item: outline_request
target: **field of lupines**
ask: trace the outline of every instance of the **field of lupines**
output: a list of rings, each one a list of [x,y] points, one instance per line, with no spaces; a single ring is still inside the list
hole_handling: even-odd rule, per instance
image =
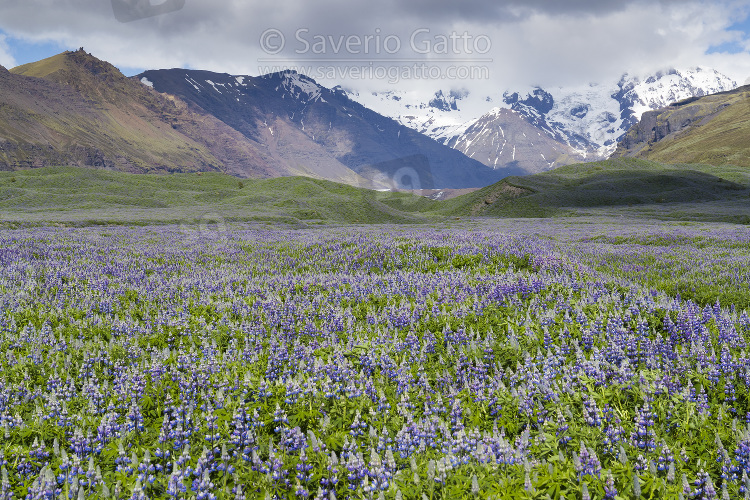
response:
[[[32,229],[0,232],[0,465],[0,499],[173,498],[217,499],[314,498],[421,499],[476,498],[750,498],[750,317],[750,228],[741,226],[672,226],[574,220],[570,222],[507,221],[443,228],[416,227],[330,228],[315,230],[234,230],[199,234],[175,228]]]

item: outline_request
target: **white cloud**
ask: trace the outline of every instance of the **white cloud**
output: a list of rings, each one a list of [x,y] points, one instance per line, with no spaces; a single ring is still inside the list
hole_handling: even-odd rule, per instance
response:
[[[5,34],[0,34],[0,64],[6,68],[11,68],[17,65],[16,61],[10,52],[10,49],[7,42],[7,38]]]
[[[437,57],[415,54],[409,47],[410,34],[417,28],[429,29],[435,35],[467,32],[475,37],[486,35],[492,40],[491,63],[476,63],[489,66],[490,80],[436,82],[423,80],[401,82],[402,87],[427,90],[439,87],[472,88],[488,94],[500,94],[505,88],[534,85],[563,86],[615,79],[624,72],[643,74],[669,67],[712,66],[741,82],[750,74],[750,54],[705,54],[708,48],[724,42],[733,36],[726,31],[747,3],[684,1],[629,1],[573,0],[565,2],[505,0],[472,0],[463,3],[445,0],[423,0],[368,2],[361,0],[291,0],[283,2],[268,0],[187,0],[183,10],[130,23],[116,22],[109,2],[98,0],[9,0],[0,4],[0,28],[11,35],[36,40],[54,40],[66,46],[82,46],[99,57],[126,68],[155,68],[188,67],[239,74],[258,74],[260,67],[270,65],[257,60],[273,58],[281,66],[293,64],[308,66],[310,54],[296,54],[302,45],[294,39],[296,29],[308,29],[306,37],[331,36],[334,42],[341,36],[396,35],[402,43],[402,52],[392,57],[421,59]],[[259,40],[267,28],[277,28],[285,35],[288,49],[273,57],[261,50]],[[371,89],[388,87],[388,81],[365,81],[334,76],[321,83]],[[348,54],[349,58],[364,59],[364,63],[333,63],[335,67],[367,66],[368,55]],[[330,49],[318,58],[339,59],[347,54],[334,55]],[[387,66],[396,64],[393,59],[380,54]],[[460,63],[466,56],[448,55]]]

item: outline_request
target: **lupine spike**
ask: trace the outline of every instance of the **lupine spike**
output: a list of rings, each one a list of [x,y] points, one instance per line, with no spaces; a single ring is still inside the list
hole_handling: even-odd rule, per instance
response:
[[[627,454],[622,446],[620,446],[619,450],[618,459],[622,465],[627,464],[628,460]]]
[[[635,497],[636,498],[640,498],[641,494],[641,489],[640,480],[637,474],[634,474],[633,479],[633,493]]]

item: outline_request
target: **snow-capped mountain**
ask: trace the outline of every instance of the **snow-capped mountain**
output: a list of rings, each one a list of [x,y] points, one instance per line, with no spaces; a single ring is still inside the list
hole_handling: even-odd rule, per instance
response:
[[[407,92],[364,93],[348,92],[350,98],[438,141],[454,148],[494,169],[511,166],[533,173],[575,162],[600,160],[607,157],[616,150],[617,143],[645,111],[660,108],[680,100],[734,89],[738,84],[717,71],[702,68],[687,70],[669,70],[643,79],[625,74],[619,81],[573,88],[530,88],[507,91],[499,95],[486,96],[468,91],[439,91],[429,97]],[[530,133],[528,125],[536,130]]]
[[[396,90],[383,92],[364,93],[345,91],[350,98],[369,108],[394,119],[402,124],[429,136],[444,144],[448,139],[459,135],[469,127],[471,123],[492,108],[501,104],[501,98],[495,104],[490,96],[483,97],[465,90],[437,91],[434,95],[426,96],[419,92]]]
[[[614,96],[620,103],[623,108],[633,110],[629,120],[625,118],[627,124],[625,132],[636,123],[644,112],[661,108],[682,100],[693,97],[698,97],[732,90],[737,88],[737,83],[719,72],[711,69],[696,68],[688,71],[671,70],[665,73],[659,73],[644,80],[628,79],[626,74],[618,83],[619,92]]]

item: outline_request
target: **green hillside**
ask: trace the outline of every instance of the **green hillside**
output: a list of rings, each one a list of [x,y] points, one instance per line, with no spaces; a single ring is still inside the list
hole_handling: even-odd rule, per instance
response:
[[[695,218],[707,220],[727,220],[750,221],[750,169],[744,167],[697,165],[670,165],[644,160],[623,158],[598,162],[565,166],[545,173],[524,177],[509,177],[498,183],[469,194],[445,201],[434,209],[444,215],[523,217],[541,217],[584,214],[623,214],[673,218]]]
[[[140,175],[103,170],[72,167],[49,167],[15,172],[0,172],[0,220],[13,224],[42,223],[89,224],[182,223],[220,217],[227,221],[270,221],[309,224],[319,222],[363,223],[382,222],[390,223],[419,222],[426,220],[419,212],[427,210],[436,202],[407,194],[378,192],[311,178],[293,177],[259,180],[244,180],[218,173],[157,175]]]
[[[620,143],[614,157],[638,157],[666,163],[693,163],[717,165],[738,165],[750,168],[750,85],[731,91],[682,101],[662,109],[645,113],[638,124],[632,128]]]
[[[532,176],[512,177],[477,191],[445,201],[434,201],[410,194],[374,191],[307,177],[287,177],[259,180],[244,180],[218,173],[156,175],[130,174],[107,170],[72,167],[53,167],[0,173],[0,225],[57,223],[70,224],[105,224],[196,223],[205,217],[230,221],[265,221],[307,225],[321,223],[414,223],[473,217],[552,217],[598,215],[750,223],[750,169],[744,167],[696,165],[669,165],[645,160],[624,158],[594,163],[572,165]]]

